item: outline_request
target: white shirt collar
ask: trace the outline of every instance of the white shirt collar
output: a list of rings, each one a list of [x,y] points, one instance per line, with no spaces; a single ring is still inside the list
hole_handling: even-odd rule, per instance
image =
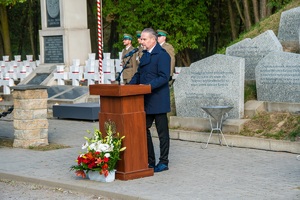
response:
[[[127,47],[126,48],[127,51],[131,46],[131,45]]]
[[[151,53],[154,48],[156,45],[155,45],[147,52]]]

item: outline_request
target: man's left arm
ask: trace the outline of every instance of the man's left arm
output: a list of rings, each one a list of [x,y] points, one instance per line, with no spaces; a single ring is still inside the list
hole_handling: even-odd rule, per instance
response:
[[[157,78],[154,79],[150,82],[152,90],[160,87],[164,85],[164,84],[168,84],[169,79],[170,75],[170,67],[171,60],[170,55],[165,51],[162,52],[164,53],[160,53],[158,62],[157,67]]]

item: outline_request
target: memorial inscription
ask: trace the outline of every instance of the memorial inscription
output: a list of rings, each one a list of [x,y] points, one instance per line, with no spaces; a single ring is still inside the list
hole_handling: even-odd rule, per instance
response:
[[[205,72],[197,72],[192,75],[191,76],[191,86],[214,86],[223,87],[228,86],[229,81],[228,76],[229,75],[234,73],[230,71],[223,71],[215,72],[207,71]],[[221,65],[220,68],[221,70]]]
[[[261,75],[260,82],[262,84],[277,84],[284,85],[282,84],[296,85],[300,85],[300,70],[299,66],[285,66],[283,70],[283,66],[267,66],[263,69],[259,69],[260,77]]]
[[[61,36],[45,36],[44,39],[44,47],[45,63],[62,63],[64,62],[63,51],[63,37]]]
[[[284,52],[272,52],[262,60],[258,65],[256,69],[256,74],[257,78],[256,83],[257,93],[257,97],[259,101],[282,102],[289,102],[296,103],[300,102],[300,68],[299,64],[300,62],[300,58],[299,54],[290,53]]]

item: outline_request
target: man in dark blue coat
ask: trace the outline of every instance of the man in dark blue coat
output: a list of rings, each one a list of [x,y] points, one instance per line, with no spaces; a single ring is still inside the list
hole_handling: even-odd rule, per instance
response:
[[[151,28],[147,28],[142,31],[141,36],[142,44],[145,49],[141,58],[138,70],[132,78],[129,84],[144,84],[151,85],[151,93],[145,95],[145,104],[146,120],[147,136],[148,158],[149,167],[154,168],[154,172],[160,172],[168,169],[169,158],[168,160],[170,142],[169,133],[167,114],[170,110],[170,93],[168,84],[170,73],[170,65],[171,59],[168,53],[157,42],[157,36],[155,31]],[[155,120],[155,123],[159,138],[160,146],[160,156],[158,164],[156,166],[155,154],[150,130],[150,128]]]

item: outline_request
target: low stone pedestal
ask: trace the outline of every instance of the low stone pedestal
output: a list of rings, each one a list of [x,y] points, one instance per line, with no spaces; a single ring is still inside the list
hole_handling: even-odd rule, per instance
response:
[[[12,87],[13,91],[14,107],[14,112],[13,116],[14,120],[14,137],[15,135],[13,146],[14,147],[28,148],[29,146],[33,146],[48,145],[48,130],[47,107],[47,98],[48,100],[47,88],[46,86],[34,85],[22,85],[18,86]]]

